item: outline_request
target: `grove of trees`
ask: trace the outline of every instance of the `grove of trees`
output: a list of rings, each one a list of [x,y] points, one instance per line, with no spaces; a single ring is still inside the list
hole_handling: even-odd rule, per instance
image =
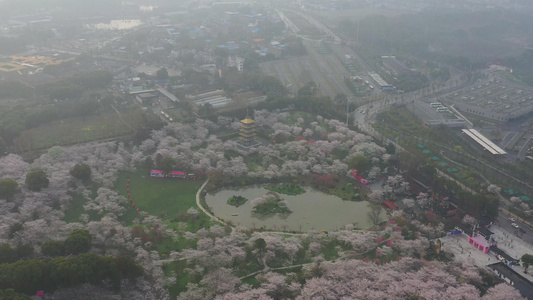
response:
[[[68,287],[88,283],[96,284],[107,279],[117,288],[120,286],[120,280],[125,279],[134,279],[142,274],[144,270],[135,263],[131,257],[123,256],[117,257],[101,256],[90,253],[75,256],[41,260],[32,259],[19,261],[0,265],[0,289],[13,289],[18,292],[24,293],[28,295],[32,295],[41,290],[52,292],[59,287]]]
[[[110,142],[51,148],[30,164],[14,153],[0,158],[0,179],[10,178],[24,187],[8,201],[0,198],[0,207],[4,212],[0,218],[0,242],[35,246],[23,258],[48,257],[42,260],[30,259],[0,266],[0,288],[32,293],[43,279],[51,290],[84,284],[98,285],[104,279],[130,287],[131,293],[142,294],[145,299],[251,299],[307,299],[311,294],[328,295],[333,299],[363,294],[382,300],[384,294],[397,295],[400,299],[443,295],[449,298],[467,291],[469,299],[498,299],[494,291],[477,288],[484,284],[480,270],[466,263],[456,262],[448,264],[433,260],[428,267],[418,259],[426,254],[430,240],[443,234],[444,226],[434,216],[424,211],[420,220],[408,221],[402,218],[403,211],[396,211],[389,222],[381,222],[381,209],[378,205],[370,218],[376,226],[373,231],[360,231],[352,224],[333,232],[306,232],[296,235],[261,232],[237,226],[233,229],[206,222],[205,227],[192,229],[187,222],[198,219],[199,211],[195,209],[167,213],[177,215],[178,221],[171,223],[161,217],[140,212],[132,214],[131,197],[126,198],[116,185],[121,172],[143,172],[145,167],[175,168],[209,177],[208,189],[221,184],[227,178],[238,178],[246,183],[268,179],[273,181],[308,176],[325,185],[335,184],[335,179],[349,175],[351,166],[363,166],[368,175],[375,178],[384,170],[393,156],[368,136],[352,130],[342,122],[305,112],[294,113],[263,110],[255,110],[253,117],[258,125],[258,136],[269,141],[245,154],[235,141],[218,139],[216,132],[238,131],[240,124],[237,119],[221,116],[215,120],[200,120],[188,124],[172,123],[149,133],[147,138],[137,143]],[[383,195],[367,195],[369,200],[376,202],[384,196],[398,198],[410,197],[409,185],[400,174],[386,178]],[[35,275],[24,287],[17,282],[3,279],[2,274],[24,274],[29,268],[33,274],[44,274],[42,278]],[[141,266],[144,272],[129,262],[116,261],[123,254],[133,255],[130,259]],[[80,174],[90,174],[91,185],[81,184],[78,179]],[[426,196],[412,201],[424,209],[428,206]],[[247,276],[257,283],[248,286],[242,278]],[[274,268],[289,268],[289,272],[283,274],[275,272]],[[386,278],[387,286],[376,280],[376,275]],[[75,219],[66,219],[75,211],[79,212]],[[5,250],[12,258],[14,247]],[[310,98],[300,97],[301,105]],[[119,280],[137,277],[135,281]],[[34,180],[39,183],[31,189]]]

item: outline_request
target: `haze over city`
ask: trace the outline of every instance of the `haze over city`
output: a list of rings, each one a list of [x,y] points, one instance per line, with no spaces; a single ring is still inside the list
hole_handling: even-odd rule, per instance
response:
[[[522,0],[301,0],[295,1],[143,0],[0,0],[0,271],[0,299],[276,299],[452,299],[477,300],[533,299],[533,150],[533,2]]]

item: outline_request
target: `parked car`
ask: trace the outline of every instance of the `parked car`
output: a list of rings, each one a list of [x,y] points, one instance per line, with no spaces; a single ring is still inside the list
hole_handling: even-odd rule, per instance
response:
[[[523,228],[519,227],[521,228],[518,228],[521,233],[526,233],[526,232]]]
[[[515,218],[509,217],[508,220],[512,222],[516,222]]]
[[[518,229],[519,227],[516,223],[512,223],[511,226],[513,226],[513,227]]]

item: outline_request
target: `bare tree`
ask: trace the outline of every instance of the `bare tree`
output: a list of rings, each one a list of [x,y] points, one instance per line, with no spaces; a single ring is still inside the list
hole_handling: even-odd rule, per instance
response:
[[[368,219],[374,226],[379,225],[379,224],[381,221],[381,217],[382,209],[380,205],[376,203],[371,203],[369,204],[370,210],[367,214]]]

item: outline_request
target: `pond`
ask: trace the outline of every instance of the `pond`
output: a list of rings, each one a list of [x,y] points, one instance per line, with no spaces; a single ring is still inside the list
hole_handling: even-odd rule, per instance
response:
[[[288,208],[293,212],[287,216],[278,215],[264,216],[252,215],[251,201],[266,194],[268,190],[262,187],[246,187],[241,189],[231,189],[220,191],[214,194],[206,194],[205,199],[207,204],[215,215],[220,218],[231,221],[235,224],[250,228],[264,228],[273,230],[296,231],[304,232],[310,230],[337,230],[348,224],[354,224],[359,228],[368,228],[372,225],[368,219],[367,214],[369,210],[367,201],[344,201],[338,197],[305,187],[306,193],[298,195],[290,195],[278,194],[287,201]],[[227,200],[234,195],[246,197],[248,200],[244,205],[237,207],[227,204]],[[382,211],[382,219],[386,221],[386,213]]]

